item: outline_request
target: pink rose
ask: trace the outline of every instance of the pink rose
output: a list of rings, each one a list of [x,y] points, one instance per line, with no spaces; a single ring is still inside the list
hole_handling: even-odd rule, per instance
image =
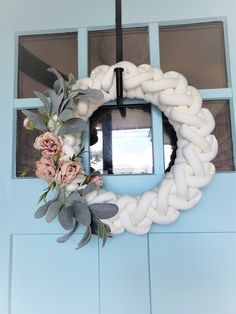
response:
[[[99,188],[101,186],[103,182],[100,176],[95,175],[90,178],[90,182],[92,182],[96,183],[96,184]]]
[[[23,127],[28,130],[33,130],[34,128],[32,121],[27,117],[26,117],[23,122]]]
[[[47,180],[50,183],[54,181],[56,173],[56,168],[52,160],[47,158],[42,157],[41,159],[35,162],[35,169],[36,167],[35,173],[37,177]]]
[[[62,163],[59,168],[56,177],[56,181],[59,186],[60,184],[60,187],[64,187],[76,178],[78,174],[83,174],[82,167],[80,163],[71,161],[67,161],[63,163]]]
[[[41,135],[36,138],[34,144],[34,148],[37,150],[42,151],[42,153],[43,157],[50,158],[54,157],[56,154],[60,153],[62,146],[62,141],[61,137],[60,137],[55,134],[50,132],[47,132]]]

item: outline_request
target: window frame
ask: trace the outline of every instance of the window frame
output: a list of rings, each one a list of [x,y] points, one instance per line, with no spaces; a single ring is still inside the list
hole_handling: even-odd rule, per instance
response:
[[[145,23],[131,23],[122,25],[125,28],[131,28],[148,27],[149,55],[150,66],[160,67],[160,51],[159,28],[163,26],[173,26],[221,21],[223,24],[226,68],[228,83],[228,87],[224,88],[198,89],[204,101],[205,100],[228,100],[230,108],[233,153],[234,157],[234,162],[236,165],[236,145],[235,122],[233,104],[233,99],[229,52],[229,47],[227,21],[225,17],[218,18],[213,18],[155,22]],[[161,180],[165,172],[164,157],[163,129],[162,122],[162,114],[158,108],[152,105],[151,113],[152,121],[153,151],[153,174],[119,175],[104,175],[103,178],[105,188],[113,189],[115,191],[117,186],[123,186],[124,182],[131,183],[137,181],[137,176],[139,176],[140,184],[140,192],[137,188],[137,193],[143,192],[143,183],[149,182],[147,186],[145,183],[145,189],[152,189]],[[65,29],[52,30],[48,31],[26,32],[21,32],[16,34],[15,43],[15,71],[14,94],[16,98],[17,89],[18,65],[18,37],[24,35],[48,34],[55,33],[72,32],[77,32],[78,46],[78,78],[88,77],[88,34],[90,31],[109,30],[115,29],[115,24],[95,27],[84,27]],[[14,127],[15,141],[13,144],[13,156],[16,156],[16,110],[29,109],[37,108],[40,104],[40,100],[36,98],[22,98],[20,99],[14,98]],[[83,162],[85,170],[88,171],[90,162],[89,155],[89,125],[84,133],[83,140],[85,149],[84,160]],[[128,99],[124,99],[124,104],[127,105],[146,103],[142,100]],[[13,179],[19,179],[16,175],[15,171],[16,167],[16,158],[13,158],[12,173]],[[116,105],[115,102],[110,102],[104,105]],[[29,177],[24,179],[36,179]],[[227,171],[226,173],[231,172],[235,171]]]

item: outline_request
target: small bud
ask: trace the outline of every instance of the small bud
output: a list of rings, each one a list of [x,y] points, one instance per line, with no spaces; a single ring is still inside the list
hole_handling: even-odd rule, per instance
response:
[[[34,128],[34,126],[31,120],[27,117],[26,117],[23,122],[23,125],[25,129],[29,130],[33,130]]]

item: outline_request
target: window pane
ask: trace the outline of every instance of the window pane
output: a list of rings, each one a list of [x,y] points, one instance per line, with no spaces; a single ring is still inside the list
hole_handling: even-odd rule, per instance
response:
[[[96,67],[101,64],[112,65],[116,63],[116,43],[115,30],[108,30],[104,31],[97,31],[89,32],[89,73]],[[137,65],[149,63],[148,35],[148,28],[133,28],[131,29],[123,29],[123,58],[125,61],[129,61]]]
[[[212,161],[216,167],[216,171],[234,171],[235,169],[234,165],[233,152],[231,130],[231,126],[229,104],[227,100],[223,100],[219,101],[203,101],[203,107],[209,109],[213,115],[215,120],[216,126],[212,133],[215,135],[218,141],[219,147],[218,153],[215,159]],[[173,128],[169,123],[167,118],[163,116],[164,142],[165,164],[165,168],[168,172],[174,162],[177,145],[177,140],[175,132]]]
[[[233,151],[232,140],[231,129],[230,112],[229,103],[226,99],[222,101],[205,101],[202,106],[210,110],[214,117],[216,124],[215,128],[212,133],[215,135],[218,141],[219,147],[218,153],[215,159],[212,161],[216,167],[216,171],[231,171],[235,170],[234,164]]]
[[[190,85],[200,88],[216,88],[227,87],[227,77],[225,61],[225,50],[224,45],[223,22],[212,22],[210,23],[206,23],[186,25],[170,26],[160,28],[160,51],[161,67],[164,72],[172,70],[183,74],[187,79]]]
[[[53,67],[56,69],[66,78],[69,73],[73,73],[77,77],[78,73],[77,58],[78,60],[77,51],[77,33],[73,32],[73,33],[38,35],[34,35],[20,36],[19,39],[18,72],[18,98],[25,98],[34,97],[33,90],[42,91],[48,88],[52,88],[55,77],[53,74],[47,71],[47,67]]]
[[[17,110],[17,129],[16,162],[16,176],[19,177],[26,169],[27,171],[26,177],[33,177],[35,176],[33,168],[35,159],[40,159],[40,153],[35,150],[34,151],[33,144],[34,142],[36,137],[40,134],[40,132],[36,130],[31,131],[27,130],[23,127],[23,122],[25,118],[25,116],[22,112],[21,110]],[[31,110],[32,112],[37,111],[35,110]]]
[[[123,106],[121,113],[118,108],[107,107],[103,107],[97,110],[90,119],[90,151],[91,171],[97,170],[104,174],[144,174],[153,172],[152,145],[151,114],[151,109],[150,105],[136,105],[131,107]]]

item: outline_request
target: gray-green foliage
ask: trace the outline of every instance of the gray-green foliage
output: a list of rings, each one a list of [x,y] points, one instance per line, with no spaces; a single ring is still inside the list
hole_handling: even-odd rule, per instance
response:
[[[89,208],[94,216],[97,218],[104,219],[108,219],[114,216],[118,213],[118,209],[117,205],[108,203],[95,203],[89,205]]]
[[[66,206],[64,205],[61,209],[58,215],[58,219],[62,227],[66,230],[72,230],[74,225],[74,221],[73,216],[74,218],[73,211],[73,207],[71,206]]]
[[[97,171],[87,176],[83,183],[87,186],[79,191],[75,191],[66,196],[63,188],[57,189],[55,198],[47,202],[46,199],[48,192],[57,187],[55,183],[49,185],[45,191],[40,197],[39,202],[44,201],[46,203],[38,208],[35,214],[35,218],[40,218],[45,217],[47,222],[52,222],[57,216],[59,222],[64,229],[69,231],[69,233],[58,238],[57,240],[60,244],[66,242],[76,231],[81,223],[86,227],[85,232],[78,244],[77,249],[81,248],[91,240],[92,234],[97,235],[102,241],[102,245],[104,245],[111,231],[108,225],[101,221],[101,219],[107,219],[116,215],[118,211],[118,207],[113,204],[104,204],[100,203],[90,204],[85,204],[85,195],[97,189],[96,182],[90,182],[92,176],[101,175]],[[58,71],[53,68],[49,68],[48,71],[54,74],[56,78],[53,89],[49,89],[44,92],[35,92],[35,94],[41,101],[43,106],[38,109],[38,114],[27,110],[22,111],[32,122],[35,128],[43,132],[48,131],[47,125],[50,119],[57,115],[58,121],[56,128],[58,135],[62,136],[68,134],[76,134],[84,131],[87,126],[86,121],[80,118],[74,118],[74,109],[80,100],[89,101],[101,101],[103,97],[103,93],[99,90],[91,89],[73,89],[76,81],[71,73],[67,82]],[[77,158],[79,156],[73,156],[72,160]]]
[[[83,132],[86,128],[86,123],[83,119],[79,118],[73,118],[63,123],[58,132],[58,135],[63,136],[61,135],[71,134],[75,134],[81,132]]]
[[[22,110],[23,114],[30,119],[33,124],[34,128],[35,128],[43,132],[45,132],[47,131],[47,127],[44,122],[41,114],[38,114],[28,110]]]

